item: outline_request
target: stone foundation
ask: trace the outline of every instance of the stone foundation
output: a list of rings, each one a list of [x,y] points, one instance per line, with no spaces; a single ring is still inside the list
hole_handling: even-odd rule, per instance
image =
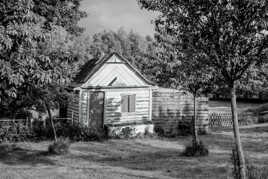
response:
[[[154,125],[152,124],[127,124],[129,125],[113,126],[108,126],[108,135],[109,137],[120,138],[130,138],[139,136],[143,136],[148,134],[152,134],[154,131]]]

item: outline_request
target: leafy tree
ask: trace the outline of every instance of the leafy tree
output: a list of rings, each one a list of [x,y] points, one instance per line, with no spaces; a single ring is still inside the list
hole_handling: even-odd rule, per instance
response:
[[[19,106],[24,107],[38,104],[39,99],[42,100],[49,114],[52,125],[53,123],[50,113],[50,107],[55,100],[51,100],[56,93],[54,91],[64,87],[72,77],[74,62],[76,60],[65,47],[70,44],[65,41],[58,40],[53,39],[56,37],[55,33],[62,34],[65,30],[66,34],[70,33],[77,35],[79,31],[77,24],[78,20],[83,17],[83,13],[78,10],[79,4],[79,0],[61,1],[46,1],[22,0],[20,1],[14,0],[8,1],[0,1],[0,8],[1,15],[0,28],[0,99],[1,107],[9,108],[14,103],[17,108]],[[53,43],[58,45],[58,48],[53,48]],[[70,42],[71,37],[67,36]],[[70,13],[67,17],[66,12]]]
[[[265,90],[268,86],[267,79],[268,81],[267,74],[268,74],[267,69],[267,65],[263,64],[262,65],[249,67],[249,69],[241,78],[237,83],[237,97],[241,99],[253,100],[252,99],[263,101],[265,100],[262,95],[265,91]],[[228,86],[223,83],[219,80],[218,80],[212,92],[212,97],[216,99],[226,99],[230,98],[230,95],[228,91]]]
[[[52,30],[54,25],[55,26],[59,26],[64,28],[68,32],[71,34],[76,35],[76,36],[81,35],[84,29],[79,26],[78,23],[81,19],[87,16],[87,14],[79,9],[81,4],[81,0],[41,0],[43,1],[37,0],[32,0],[33,2],[33,7],[32,9],[33,13],[45,18],[42,28],[49,29],[47,30]]]
[[[177,76],[180,76],[181,82],[182,87],[188,91],[193,95],[194,105],[194,112],[192,124],[192,128],[193,132],[192,133],[193,137],[192,144],[193,147],[198,145],[200,142],[198,138],[197,123],[197,108],[198,104],[197,97],[198,97],[208,92],[209,88],[211,88],[212,76],[212,72],[211,70],[206,64],[200,63],[200,58],[202,58],[202,55],[201,57],[197,54],[189,54],[182,59],[181,65],[177,71]]]
[[[212,71],[206,64],[200,63],[199,58],[203,57],[196,53],[187,51],[183,53],[181,50],[175,49],[173,47],[174,42],[175,42],[173,38],[167,34],[162,35],[160,34],[156,34],[156,39],[158,43],[153,46],[158,50],[155,51],[156,57],[152,61],[154,66],[150,72],[155,72],[155,81],[161,86],[169,87],[186,90],[192,94],[194,99],[194,112],[192,122],[192,137],[193,135],[192,146],[194,147],[198,145],[199,143],[197,125],[197,107],[198,103],[197,98],[203,94],[206,94],[211,87],[210,83],[212,79]]]
[[[191,0],[139,0],[142,7],[151,10],[161,12],[155,22],[156,30],[160,33],[168,33],[177,40],[173,47],[179,49],[201,53],[203,57],[199,59],[201,63],[206,64],[217,72],[217,76],[228,86],[230,92],[234,133],[236,147],[238,154],[240,173],[241,178],[246,178],[246,169],[244,156],[240,138],[237,115],[236,94],[236,88],[237,84],[244,74],[253,66],[263,63],[267,58],[267,22],[268,6],[267,1],[263,0],[254,1],[252,0],[213,0],[209,1],[199,0],[195,1]]]

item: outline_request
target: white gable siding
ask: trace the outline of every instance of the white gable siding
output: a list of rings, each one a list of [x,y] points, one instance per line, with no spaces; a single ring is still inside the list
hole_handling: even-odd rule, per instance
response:
[[[93,76],[81,87],[98,86],[108,86],[115,77],[117,77],[119,81],[120,79],[119,83],[122,83],[126,86],[148,86],[144,80],[134,73],[132,69],[131,69],[123,62],[115,56],[112,56]]]
[[[123,62],[115,55],[114,55],[106,62]]]

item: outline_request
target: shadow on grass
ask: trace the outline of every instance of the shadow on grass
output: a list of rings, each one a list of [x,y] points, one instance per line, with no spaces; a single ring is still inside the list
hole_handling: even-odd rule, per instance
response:
[[[207,178],[215,178],[218,176],[222,176],[226,178],[227,170],[225,163],[228,163],[229,158],[225,154],[219,155],[212,154],[207,157],[185,157],[181,156],[181,151],[174,149],[165,149],[143,144],[141,145],[138,143],[133,142],[133,143],[127,145],[121,146],[120,141],[118,141],[119,145],[115,145],[114,143],[111,143],[104,148],[100,147],[97,151],[95,147],[93,151],[91,150],[92,144],[90,147],[82,149],[83,151],[89,151],[81,155],[71,156],[77,159],[100,163],[114,167],[121,167],[134,170],[155,171],[160,171],[170,176],[175,177],[183,176],[185,178],[195,176],[201,176]],[[218,165],[220,160],[222,165]]]
[[[0,162],[10,165],[24,165],[22,164],[31,165],[43,164],[48,165],[54,165],[54,162],[50,159],[46,156],[48,156],[48,153],[44,151],[34,150],[26,149],[18,147],[19,146],[12,145],[6,144],[8,145],[3,144],[5,145],[0,145]]]

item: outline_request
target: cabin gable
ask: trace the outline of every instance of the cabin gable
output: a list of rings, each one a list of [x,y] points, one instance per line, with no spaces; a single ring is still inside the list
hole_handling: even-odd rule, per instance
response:
[[[137,74],[133,68],[125,61],[121,59],[118,55],[114,54],[104,62],[100,68],[82,85],[82,88],[92,87],[96,87],[125,86],[150,86],[141,76],[137,75]]]

